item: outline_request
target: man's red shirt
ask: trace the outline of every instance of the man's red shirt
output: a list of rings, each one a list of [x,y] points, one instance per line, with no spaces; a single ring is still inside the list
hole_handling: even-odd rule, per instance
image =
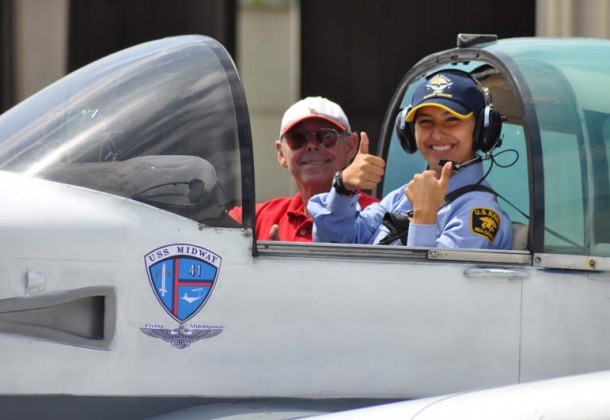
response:
[[[256,218],[256,238],[259,240],[271,240],[269,234],[273,225],[278,225],[279,229],[279,239],[283,241],[306,242],[312,242],[313,219],[305,214],[305,209],[299,192],[293,197],[281,197],[272,199],[263,203],[257,203],[255,208]],[[358,201],[362,209],[371,204],[379,201],[378,199],[368,194],[357,192],[360,196]],[[229,215],[234,219],[241,222],[242,218],[242,211],[241,207],[236,207],[229,211]]]

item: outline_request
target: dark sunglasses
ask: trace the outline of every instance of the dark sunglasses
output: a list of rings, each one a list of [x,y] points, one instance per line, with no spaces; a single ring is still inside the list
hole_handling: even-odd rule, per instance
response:
[[[326,148],[331,148],[335,146],[340,136],[346,134],[340,133],[336,130],[331,128],[323,128],[315,131],[301,131],[285,133],[282,137],[291,149],[296,150],[300,149],[306,145],[309,141],[310,137],[314,136],[317,144],[325,147]]]

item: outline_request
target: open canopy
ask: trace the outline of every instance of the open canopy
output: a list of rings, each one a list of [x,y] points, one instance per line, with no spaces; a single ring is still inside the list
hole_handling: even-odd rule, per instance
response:
[[[249,221],[249,206],[253,198],[253,174],[249,120],[244,94],[232,60],[224,48],[213,39],[202,36],[179,36],[142,44],[114,54],[93,63],[69,75],[5,113],[0,119],[0,169],[90,188],[139,200],[213,226],[232,225],[231,221],[223,211],[237,204],[244,205],[244,221]]]

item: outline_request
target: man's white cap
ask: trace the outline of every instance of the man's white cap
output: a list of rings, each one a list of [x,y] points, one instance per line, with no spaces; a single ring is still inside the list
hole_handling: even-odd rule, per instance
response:
[[[346,115],[340,106],[334,102],[322,97],[307,97],[297,102],[287,109],[282,119],[281,123],[280,136],[283,135],[294,126],[304,120],[313,118],[322,119],[330,122],[337,126],[342,131],[350,131],[350,126]]]

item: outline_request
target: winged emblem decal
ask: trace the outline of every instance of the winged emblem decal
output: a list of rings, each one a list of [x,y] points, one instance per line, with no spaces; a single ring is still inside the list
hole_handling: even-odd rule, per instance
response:
[[[182,325],[177,328],[172,330],[167,328],[148,328],[144,327],[139,329],[144,333],[154,338],[159,338],[177,348],[182,349],[186,348],[192,343],[202,339],[214,337],[222,332],[223,328],[219,326],[212,326],[205,328],[190,329],[184,328]]]

